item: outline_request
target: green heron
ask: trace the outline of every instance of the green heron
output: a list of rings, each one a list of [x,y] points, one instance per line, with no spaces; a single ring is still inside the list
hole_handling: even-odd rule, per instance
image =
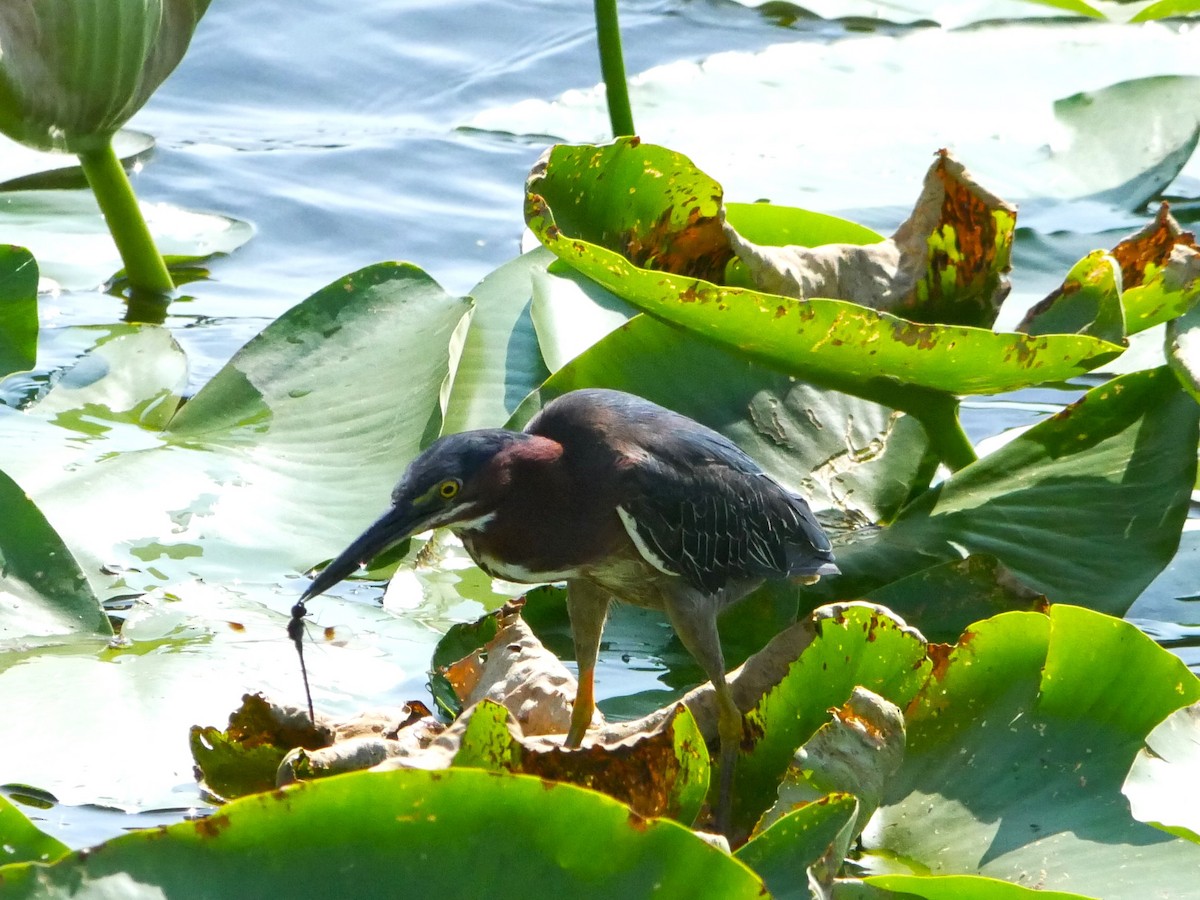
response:
[[[828,539],[803,498],[781,486],[729,439],[689,418],[632,395],[613,390],[591,389],[572,391],[551,402],[520,432],[489,428],[441,437],[412,462],[393,492],[391,508],[324,569],[302,595],[298,609],[403,538],[437,527],[450,527],[479,566],[491,576],[522,583],[564,582],[579,673],[578,686],[566,747],[579,747],[594,712],[593,672],[611,598],[664,611],[676,633],[713,682],[717,700],[721,767],[716,823],[724,831],[732,794],[733,769],[742,736],[742,718],[728,686],[717,627],[718,614],[770,578],[795,578],[810,582],[837,571]]]

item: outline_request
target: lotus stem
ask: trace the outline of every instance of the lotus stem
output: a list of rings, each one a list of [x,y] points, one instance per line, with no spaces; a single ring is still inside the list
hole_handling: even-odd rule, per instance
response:
[[[165,263],[154,242],[141,211],[129,180],[109,139],[98,149],[81,152],[79,156],[83,170],[93,191],[124,264],[127,279],[133,288],[161,295],[168,295],[174,291],[174,285]]]
[[[921,408],[910,410],[921,422],[929,438],[931,445],[941,461],[953,472],[977,461],[978,457],[970,441],[962,427],[959,417],[959,400],[949,396],[946,403],[922,404]]]
[[[602,74],[605,83],[607,104],[614,137],[633,136],[635,132],[627,85],[618,17],[617,0],[594,0],[594,10]]]

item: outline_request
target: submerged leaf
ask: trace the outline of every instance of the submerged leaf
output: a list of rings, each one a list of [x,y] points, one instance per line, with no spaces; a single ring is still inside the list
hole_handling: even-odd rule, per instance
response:
[[[1017,209],[980,186],[958,161],[942,150],[925,177],[923,189],[911,215],[889,240],[861,245],[832,243],[822,246],[760,246],[745,239],[727,222],[726,234],[759,290],[798,299],[819,298],[845,300],[921,322],[990,327],[1010,287],[1007,278]]]

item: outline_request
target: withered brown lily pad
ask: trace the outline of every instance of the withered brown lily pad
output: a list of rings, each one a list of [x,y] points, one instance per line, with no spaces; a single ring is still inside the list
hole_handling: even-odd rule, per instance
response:
[[[230,715],[228,727],[223,731],[213,726],[193,726],[189,734],[196,775],[206,793],[221,801],[271,789],[294,780],[368,767],[408,747],[426,747],[442,729],[422,702],[414,701],[402,708],[367,711],[340,723],[319,714],[315,726],[309,719],[307,711],[298,707],[279,705],[258,693],[244,695],[242,705]]]
[[[1017,330],[1031,334],[1072,333],[1090,334],[1114,342],[1126,336],[1176,318],[1191,308],[1200,292],[1200,254],[1193,233],[1182,230],[1164,201],[1151,224],[1120,242],[1107,253],[1097,250],[1073,267],[1063,285],[1029,310]]]
[[[697,817],[709,786],[710,761],[706,743],[687,707],[676,703],[667,717],[648,730],[614,742],[589,740],[580,749],[567,749],[553,743],[526,740],[512,721],[509,710],[491,700],[483,700],[463,715],[466,722],[452,765],[478,767],[540,776],[550,781],[565,782],[594,789],[619,799],[643,817],[669,817],[690,825]]]
[[[309,719],[306,711],[299,708],[276,705],[260,693],[243,695],[242,705],[230,715],[227,728],[223,731],[213,726],[192,726],[189,738],[197,777],[205,791],[220,799],[229,799],[274,788],[279,764],[290,750],[297,747],[312,749],[327,746],[334,741],[334,727],[322,717],[315,726]]]
[[[926,175],[923,188],[912,213],[889,240],[867,245],[830,244],[814,247],[757,245],[745,239],[726,222],[725,234],[759,290],[799,299],[818,298],[844,300],[920,322],[990,327],[1010,286],[1007,278],[1017,209],[978,185],[960,162],[943,149]]]

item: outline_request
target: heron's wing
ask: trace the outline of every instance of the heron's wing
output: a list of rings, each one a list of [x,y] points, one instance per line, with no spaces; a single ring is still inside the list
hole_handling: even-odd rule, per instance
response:
[[[835,573],[829,541],[804,500],[781,486],[743,456],[731,461],[722,458],[694,460],[684,467],[651,454],[635,462],[628,472],[629,488],[620,507],[621,518],[641,553],[660,570],[679,575],[705,593],[719,592],[730,580]]]

